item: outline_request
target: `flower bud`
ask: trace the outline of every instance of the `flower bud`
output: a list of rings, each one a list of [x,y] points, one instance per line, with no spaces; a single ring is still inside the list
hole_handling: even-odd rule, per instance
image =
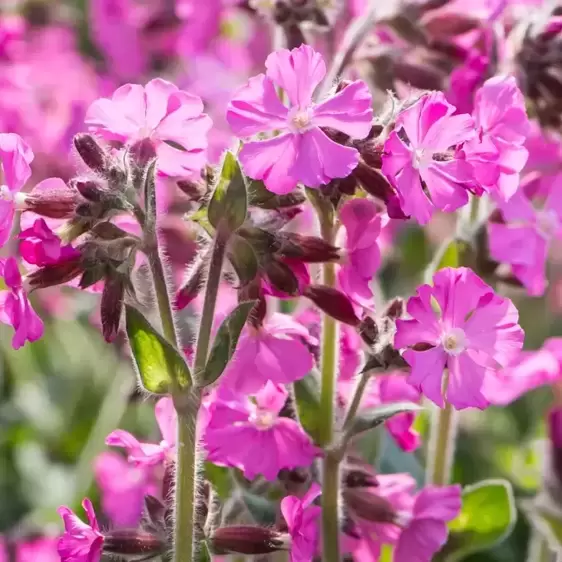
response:
[[[282,550],[288,550],[290,541],[288,535],[277,532],[274,529],[251,526],[238,525],[236,526],[218,528],[213,534],[210,539],[213,551],[221,554],[236,553],[251,555],[262,554],[266,554]]]
[[[101,305],[100,309],[101,313],[102,332],[105,340],[110,343],[114,340],[118,333],[124,301],[125,287],[125,279],[123,275],[117,274],[109,274],[106,278],[101,300]]]
[[[27,276],[26,281],[31,290],[45,288],[66,283],[74,279],[83,272],[82,260],[81,256],[77,254],[70,259],[59,262],[54,264],[50,264],[36,270]]]
[[[308,263],[321,263],[331,261],[335,261],[339,259],[339,249],[332,245],[317,237],[300,235],[292,232],[280,232],[277,237],[277,240],[280,245],[279,249],[276,253],[286,258],[290,258]]]
[[[394,190],[388,181],[381,172],[374,168],[369,166],[363,162],[360,162],[352,174],[355,176],[367,193],[385,202],[394,194]]]
[[[274,257],[269,258],[262,265],[264,272],[272,286],[279,291],[290,296],[298,296],[300,287],[298,278],[290,267],[282,261]]]
[[[341,322],[354,326],[358,326],[360,321],[355,313],[353,305],[347,296],[342,292],[336,289],[322,285],[309,285],[304,292],[304,296],[311,300],[319,308],[328,315]]]
[[[82,199],[78,191],[70,187],[61,178],[50,178],[38,183],[25,198],[25,208],[39,215],[50,218],[58,219],[73,218],[77,207]]]
[[[371,347],[375,345],[378,341],[379,334],[379,330],[378,326],[376,322],[373,318],[369,316],[365,316],[361,321],[359,325],[358,330],[359,334],[363,340],[367,345]]]
[[[93,180],[75,179],[70,182],[73,187],[75,187],[82,197],[88,201],[95,202],[101,202],[108,191],[102,187],[99,182]]]
[[[360,488],[375,487],[379,485],[378,481],[373,473],[357,468],[352,468],[344,471],[344,483],[347,488]]]
[[[383,316],[390,318],[394,320],[401,317],[404,311],[404,299],[398,297],[389,302],[383,314]]]
[[[80,133],[75,136],[73,140],[75,148],[83,161],[91,170],[100,174],[104,173],[107,167],[108,159],[106,152],[98,143],[96,139],[91,135],[86,133]]]
[[[155,535],[136,529],[122,529],[111,531],[104,535],[103,552],[106,554],[115,556],[119,558],[140,559],[146,559],[160,555],[165,551],[166,546],[162,539]]]
[[[444,73],[426,63],[413,64],[403,61],[395,61],[394,68],[395,78],[404,82],[416,88],[431,90],[439,90],[443,89],[447,77]]]
[[[397,514],[389,501],[371,491],[367,492],[362,488],[345,488],[343,492],[343,497],[347,507],[359,517],[368,521],[382,523],[395,523],[397,519]]]

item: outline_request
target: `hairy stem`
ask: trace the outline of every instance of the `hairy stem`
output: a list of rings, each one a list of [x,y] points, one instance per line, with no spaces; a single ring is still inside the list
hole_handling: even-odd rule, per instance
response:
[[[198,378],[205,368],[210,344],[212,326],[226,245],[225,240],[219,230],[215,238],[209,266],[202,313],[197,340],[194,364],[193,381],[194,387],[190,391],[187,403],[175,401],[178,412],[178,429],[176,473],[174,542],[174,562],[193,562],[201,545],[202,531],[196,523],[195,518],[196,497],[199,486],[199,472],[197,456],[197,418],[200,405],[200,390],[197,386]]]
[[[434,409],[434,412],[431,423],[431,428],[428,449],[426,473],[426,483],[441,486],[447,485],[450,481],[451,472],[452,468],[455,450],[455,445],[458,427],[458,414],[448,402],[444,409]]]
[[[344,430],[348,428],[353,421],[356,415],[362,400],[364,392],[366,388],[370,378],[370,372],[363,372],[359,381],[356,387],[349,407],[345,417],[344,424]]]

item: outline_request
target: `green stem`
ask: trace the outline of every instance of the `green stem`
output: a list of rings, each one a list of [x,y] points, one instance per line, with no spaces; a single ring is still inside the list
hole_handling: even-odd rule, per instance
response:
[[[149,260],[158,307],[164,335],[168,341],[177,348],[177,336],[167,284],[162,261],[159,254],[157,246],[155,246],[149,256]]]
[[[349,407],[345,417],[343,429],[347,429],[354,419],[356,415],[362,400],[364,392],[369,381],[370,377],[370,372],[363,372],[359,381],[356,387]]]
[[[175,400],[178,417],[178,429],[176,471],[174,543],[174,562],[194,562],[204,533],[196,521],[196,502],[199,485],[199,475],[197,453],[197,418],[200,405],[200,390],[197,386],[197,377],[205,369],[210,343],[212,326],[221,276],[223,260],[226,246],[226,242],[219,230],[216,235],[210,261],[202,314],[200,322],[194,362],[193,385],[185,403],[183,396]]]
[[[428,447],[426,474],[426,483],[441,486],[447,485],[450,481],[452,467],[455,449],[455,444],[458,426],[458,412],[447,402],[444,409],[434,410],[434,415],[430,426],[431,430]]]

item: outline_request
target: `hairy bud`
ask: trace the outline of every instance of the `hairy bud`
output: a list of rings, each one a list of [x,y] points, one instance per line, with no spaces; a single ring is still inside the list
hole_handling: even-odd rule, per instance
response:
[[[37,214],[48,218],[61,219],[71,218],[75,215],[76,209],[82,200],[77,190],[69,186],[59,178],[51,178],[39,183],[25,198],[25,208]]]
[[[277,237],[280,248],[276,253],[284,257],[308,263],[319,263],[331,261],[335,261],[339,259],[339,249],[332,245],[317,237],[300,235],[292,232],[280,232]]]
[[[297,296],[300,291],[299,280],[291,268],[287,264],[273,256],[271,258],[266,260],[262,265],[265,274],[268,280],[274,288],[283,293],[290,296]]]
[[[388,317],[394,320],[401,317],[404,312],[404,301],[402,298],[398,297],[389,302],[382,316]]]
[[[102,174],[106,171],[108,163],[108,157],[106,152],[98,143],[96,139],[92,135],[85,133],[80,133],[75,136],[73,140],[74,145],[83,162],[92,170],[97,173]]]
[[[80,255],[76,254],[70,259],[53,264],[47,265],[34,271],[27,276],[26,281],[31,290],[40,289],[62,284],[66,283],[77,277],[83,272],[82,259]]]
[[[104,535],[103,552],[120,558],[139,559],[146,559],[160,555],[165,551],[166,546],[162,539],[155,535],[136,529],[122,529],[111,531]]]
[[[198,296],[202,289],[205,281],[206,265],[204,257],[198,256],[195,262],[191,266],[183,283],[176,295],[175,304],[178,309],[181,310],[187,306]]]
[[[350,468],[344,472],[344,483],[347,488],[360,488],[375,487],[379,485],[378,481],[375,475],[369,471],[357,468]]]
[[[113,342],[118,333],[123,308],[125,291],[125,279],[123,275],[117,274],[111,274],[106,277],[101,300],[101,314],[102,332],[105,339],[108,343]]]
[[[343,497],[347,507],[359,517],[368,521],[382,523],[396,523],[397,519],[397,514],[388,500],[371,492],[366,493],[363,488],[345,488],[343,492]]]
[[[352,304],[348,297],[342,292],[336,289],[322,285],[311,285],[304,290],[304,296],[311,300],[319,308],[328,315],[343,323],[353,326],[358,326],[360,321],[355,312]]]
[[[236,526],[217,528],[210,538],[210,543],[214,552],[223,554],[236,553],[251,555],[262,554],[266,554],[282,550],[288,550],[290,541],[288,535],[277,532],[274,529],[251,526],[236,525]]]
[[[107,194],[107,190],[97,181],[80,179],[73,179],[70,183],[80,194],[85,200],[92,202],[101,202]]]

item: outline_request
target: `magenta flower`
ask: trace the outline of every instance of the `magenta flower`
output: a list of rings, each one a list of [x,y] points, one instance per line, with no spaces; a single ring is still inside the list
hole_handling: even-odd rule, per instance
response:
[[[310,562],[314,557],[317,552],[319,532],[317,522],[321,512],[321,507],[313,504],[314,500],[322,493],[319,484],[313,483],[308,491],[301,500],[295,496],[286,496],[281,502],[281,511],[288,527],[292,542],[290,556],[292,562]]]
[[[284,387],[268,381],[262,389],[255,394],[255,402],[246,396],[233,393],[227,389],[219,389],[214,400],[209,405],[209,418],[205,433],[204,442],[208,454],[207,459],[212,462],[238,468],[244,472],[245,477],[251,480],[258,474],[262,474],[267,480],[274,480],[281,469],[285,468],[308,467],[321,452],[314,446],[310,438],[295,420],[278,416],[286,401],[288,394]]]
[[[304,326],[287,315],[281,314],[274,314],[266,319],[263,325],[257,328],[247,325],[242,333],[232,360],[228,364],[221,380],[221,385],[235,392],[243,394],[250,394],[262,388],[268,380],[276,384],[287,384],[303,378],[310,372],[314,362],[313,357],[305,342],[315,343]]]
[[[411,514],[405,517],[407,522],[402,531],[394,551],[394,562],[430,562],[436,552],[440,550],[446,542],[448,534],[447,522],[452,520],[459,514],[461,507],[461,488],[457,485],[442,487],[435,487],[429,486],[425,488],[416,496]]]
[[[339,271],[338,276],[340,286],[353,302],[362,308],[373,309],[373,295],[370,285],[380,265],[381,256],[378,241],[382,226],[382,219],[377,206],[373,201],[365,199],[355,199],[347,202],[340,211],[340,219],[345,229],[345,239],[346,259]]]
[[[344,133],[355,139],[365,138],[372,127],[372,99],[367,85],[361,81],[353,82],[336,94],[319,103],[312,102],[314,92],[327,73],[323,57],[311,47],[304,44],[290,51],[283,49],[269,55],[265,64],[267,72],[254,77],[233,96],[227,111],[227,120],[234,133],[241,138],[280,131],[280,135],[265,140],[246,142],[240,154],[240,160],[247,175],[255,179],[261,179],[270,191],[280,194],[291,192],[299,182],[309,187],[317,187],[334,179],[348,176],[358,164],[359,155],[356,149],[339,145],[326,136],[320,127],[328,127]],[[289,107],[279,99],[276,88],[281,88],[288,98]]]
[[[116,527],[136,527],[140,521],[144,504],[144,496],[149,495],[157,496],[158,492],[153,475],[152,467],[141,464],[134,465],[129,463],[119,454],[112,452],[104,452],[97,457],[94,466],[95,478],[101,492],[101,503],[104,512]]]
[[[65,532],[60,538],[58,544],[58,551],[62,562],[98,562],[101,558],[104,538],[100,531],[91,501],[87,497],[82,501],[82,505],[88,517],[88,525],[82,521],[67,507],[63,506],[58,509],[58,513],[62,517],[65,528]]]
[[[5,284],[11,291],[0,291],[0,322],[12,326],[15,331],[12,341],[12,348],[17,349],[22,347],[26,341],[33,342],[39,339],[43,334],[44,325],[41,319],[33,309],[30,303],[22,284],[22,280],[17,261],[11,257],[5,260],[0,260],[0,277],[3,277]]]
[[[475,101],[474,117],[478,135],[464,144],[462,151],[473,167],[474,179],[484,191],[496,195],[502,200],[509,200],[519,188],[519,174],[527,162],[528,152],[524,145],[530,126],[526,113],[524,97],[517,85],[514,77],[506,77],[496,76],[486,81],[476,94]]]
[[[57,550],[58,539],[54,537],[41,537],[23,542],[19,542],[16,546],[16,554],[15,558],[16,562],[60,562],[60,557]],[[1,554],[0,556],[0,560],[2,560]]]
[[[471,166],[453,152],[456,147],[474,137],[475,131],[473,118],[466,114],[454,115],[455,107],[448,103],[441,92],[434,92],[423,96],[411,106],[399,114],[394,130],[389,136],[384,146],[382,171],[396,189],[403,212],[407,215],[413,216],[419,223],[426,224],[430,219],[434,210],[453,211],[468,203],[468,187],[473,178]]]
[[[19,249],[21,255],[24,260],[30,264],[36,265],[40,267],[47,265],[52,264],[79,256],[79,252],[70,245],[62,245],[60,239],[49,227],[44,219],[38,218],[30,228],[22,230],[18,236],[20,240]]]
[[[14,214],[21,202],[18,198],[18,194],[31,175],[30,165],[34,156],[32,150],[19,135],[11,133],[0,134],[0,161],[1,165],[0,174],[0,247],[4,246],[8,239],[12,230]]]
[[[412,368],[409,382],[440,407],[444,407],[444,398],[457,409],[472,407],[485,408],[489,403],[481,390],[486,374],[507,366],[517,357],[523,344],[524,333],[518,323],[518,311],[510,300],[499,296],[472,271],[465,267],[456,269],[446,268],[439,271],[433,276],[433,286],[425,285],[418,287],[416,296],[409,299],[406,309],[412,319],[397,319],[396,348],[409,348],[402,354]],[[446,388],[443,389],[443,378],[446,374]]]
[[[545,271],[549,248],[553,241],[562,239],[562,201],[558,185],[551,184],[540,197],[544,201],[543,205],[535,207],[532,201],[525,195],[525,190],[521,189],[506,202],[498,205],[505,223],[489,222],[488,227],[488,234],[490,254],[494,260],[510,265],[513,274],[523,285],[531,296],[541,296],[546,288]]]
[[[170,396],[159,399],[155,407],[155,416],[163,439],[157,444],[139,442],[133,435],[126,431],[118,429],[110,433],[106,439],[106,444],[110,446],[121,447],[127,451],[129,462],[140,465],[156,465],[168,460],[173,453],[176,445],[177,421],[177,415]]]
[[[153,79],[145,86],[130,84],[125,85],[116,90],[111,99],[103,98],[96,101],[89,108],[85,121],[92,131],[99,133],[107,139],[134,145],[148,139],[156,152],[160,172],[168,176],[187,178],[197,178],[206,161],[207,134],[212,124],[211,120],[203,111],[203,104],[200,98],[178,89],[174,84],[161,79]]]

